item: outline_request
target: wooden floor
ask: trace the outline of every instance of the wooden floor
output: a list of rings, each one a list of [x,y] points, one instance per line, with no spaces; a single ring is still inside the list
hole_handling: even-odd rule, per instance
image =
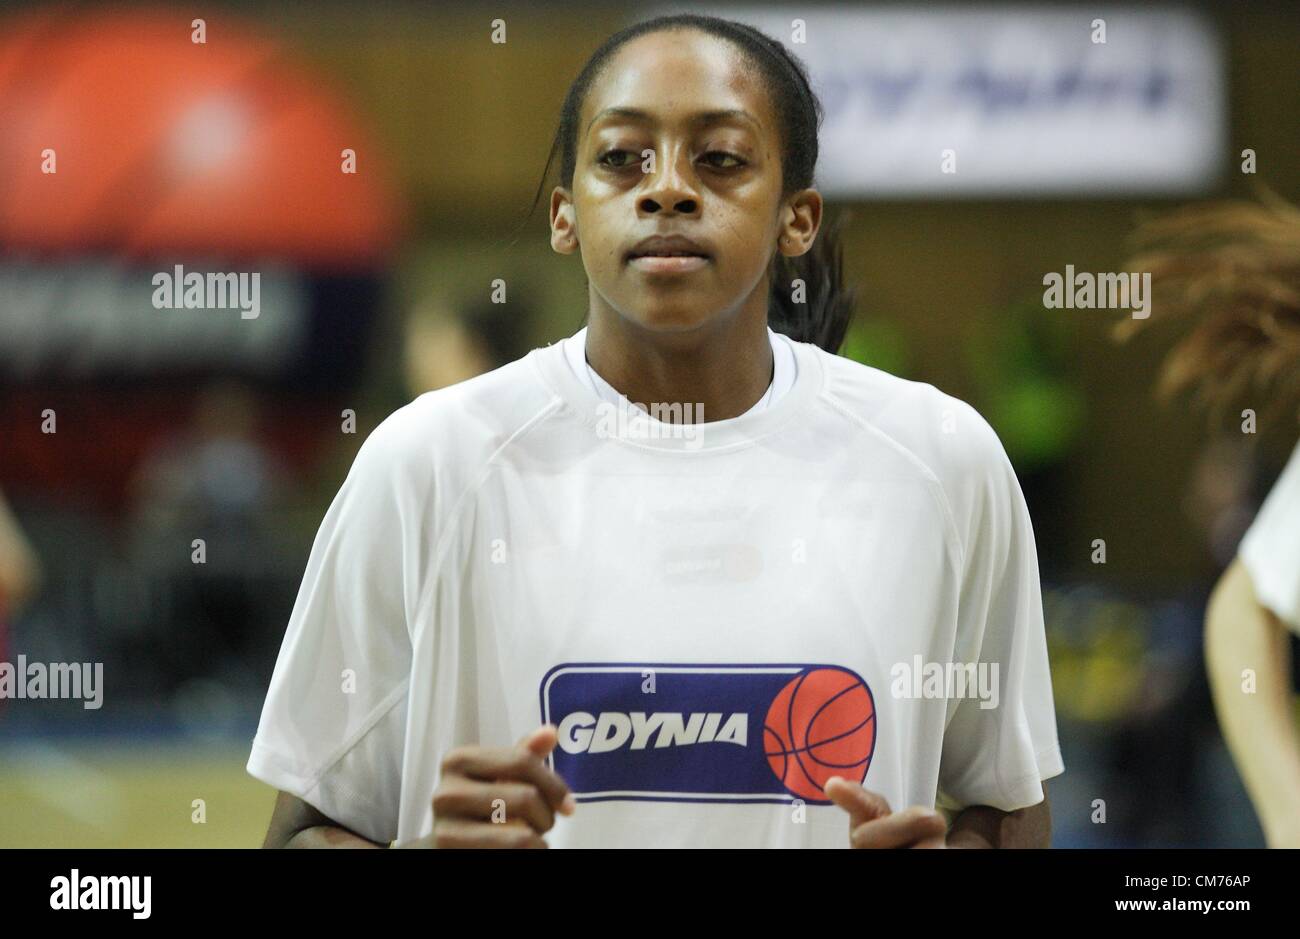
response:
[[[246,774],[247,748],[226,743],[207,745],[164,743],[98,744],[81,741],[14,745],[7,741],[0,757],[0,848],[46,847],[179,848],[259,847],[274,803],[275,790]],[[206,821],[197,822],[195,800],[202,800]]]

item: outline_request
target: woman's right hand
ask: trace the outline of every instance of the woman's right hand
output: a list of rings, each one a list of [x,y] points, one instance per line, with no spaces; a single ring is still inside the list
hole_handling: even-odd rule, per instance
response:
[[[534,730],[514,747],[463,746],[451,750],[442,761],[440,781],[432,800],[434,820],[431,834],[399,847],[423,848],[547,848],[543,835],[553,827],[555,812],[571,816],[577,805],[566,783],[544,763],[558,740],[555,726],[547,724]]]

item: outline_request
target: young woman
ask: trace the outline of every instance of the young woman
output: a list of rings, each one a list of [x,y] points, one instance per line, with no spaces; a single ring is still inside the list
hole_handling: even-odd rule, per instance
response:
[[[1260,433],[1295,441],[1300,400],[1300,209],[1268,194],[1262,203],[1229,202],[1190,207],[1145,225],[1134,238],[1140,250],[1128,269],[1149,271],[1163,319],[1190,325],[1166,359],[1159,384],[1164,396],[1193,388],[1219,418],[1233,403],[1255,410]],[[1253,802],[1269,847],[1300,847],[1300,736],[1296,724],[1291,656],[1292,634],[1300,635],[1300,441],[1285,465],[1212,594],[1205,620],[1205,662],[1221,728]],[[1140,329],[1127,324],[1118,333],[1123,339]]]
[[[393,414],[367,439],[317,535],[247,769],[281,791],[268,845],[527,846],[923,846],[1046,845],[1050,829],[1043,780],[1061,772],[1031,523],[1015,475],[993,431],[973,409],[925,384],[904,381],[835,355],[850,313],[813,184],[820,108],[800,63],[777,42],[739,23],[688,15],[656,19],[619,32],[595,52],[566,97],[556,138],[562,177],[550,200],[551,246],[562,255],[580,255],[589,281],[588,325],[573,336],[478,378],[422,396]]]

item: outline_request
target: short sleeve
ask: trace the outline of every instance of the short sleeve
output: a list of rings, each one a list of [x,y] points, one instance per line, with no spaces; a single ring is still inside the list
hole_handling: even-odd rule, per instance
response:
[[[986,668],[990,688],[997,688],[997,695],[965,696],[950,703],[940,762],[939,803],[953,810],[979,804],[1011,812],[1043,801],[1042,781],[1064,771],[1059,746],[1047,651],[1036,549],[1030,517],[1018,480],[996,434],[974,410],[965,405],[954,443],[969,450],[958,463],[961,478],[953,484],[955,522],[965,542],[954,661]]]
[[[1297,444],[1282,473],[1270,491],[1240,545],[1238,555],[1249,573],[1256,596],[1261,604],[1270,610],[1294,632],[1300,635],[1300,443]]]
[[[396,837],[406,719],[406,699],[412,655],[407,609],[408,583],[413,577],[410,547],[418,506],[402,471],[397,425],[391,417],[366,439],[317,532],[274,670],[246,770],[254,777],[300,798],[348,828],[375,841],[388,842]]]

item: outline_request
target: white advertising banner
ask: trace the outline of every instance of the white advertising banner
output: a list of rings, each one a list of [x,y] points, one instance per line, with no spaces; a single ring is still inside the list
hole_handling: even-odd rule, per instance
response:
[[[885,198],[911,196],[1189,194],[1209,188],[1234,155],[1226,153],[1226,95],[1221,48],[1212,23],[1194,10],[1171,7],[1052,7],[983,5],[968,7],[792,7],[722,8],[712,12],[756,26],[781,41],[805,62],[825,109],[817,186],[830,197]]]

